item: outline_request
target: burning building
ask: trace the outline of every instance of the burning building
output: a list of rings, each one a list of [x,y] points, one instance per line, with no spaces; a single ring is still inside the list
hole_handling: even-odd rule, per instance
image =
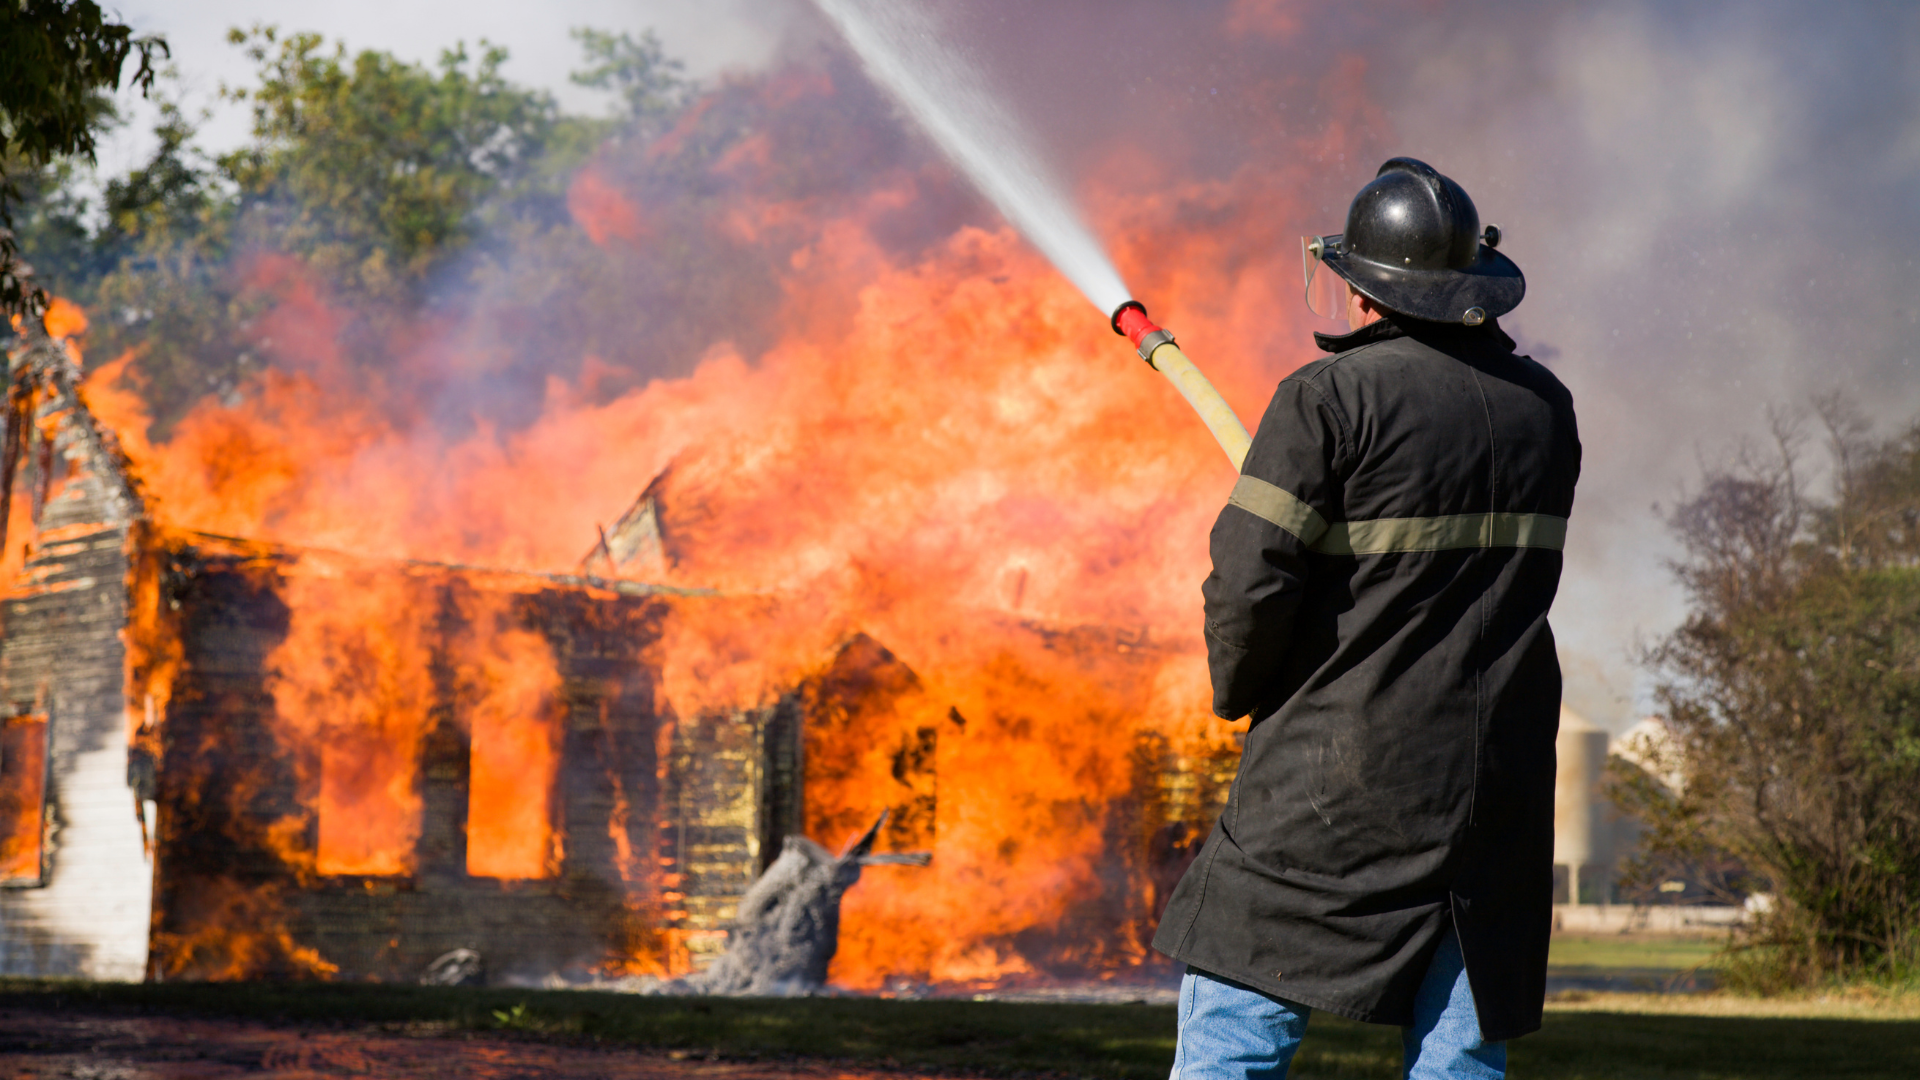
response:
[[[14,355],[5,467],[13,516],[0,659],[4,801],[0,803],[0,972],[114,979],[283,977],[409,980],[455,948],[478,952],[491,980],[686,974],[717,956],[736,903],[792,833],[838,844],[888,809],[882,850],[929,849],[959,875],[931,889],[938,903],[993,887],[962,849],[982,843],[978,803],[941,790],[943,766],[966,780],[1026,739],[1035,721],[987,703],[956,704],[870,635],[839,633],[742,703],[703,704],[665,692],[675,661],[740,649],[740,630],[776,623],[789,600],[637,581],[673,558],[662,524],[675,483],[666,473],[595,542],[576,573],[545,573],[367,556],[225,536],[155,522],[134,466],[91,410],[65,341],[37,336]],[[1011,865],[1096,829],[1095,861],[1078,875],[1062,867],[1044,915],[1010,919],[1004,934],[957,938],[926,919],[928,886],[897,879],[846,929],[853,982],[895,975],[938,981],[1079,976],[1139,967],[1152,918],[1196,845],[1231,772],[1231,740],[1192,757],[1163,736],[1132,738],[1100,804],[1069,796],[999,826],[989,853]],[[1085,678],[1142,693],[1164,652],[1137,631],[1001,626]]]
[[[1233,472],[1184,404],[1120,345],[1099,313],[907,131],[847,57],[823,56],[707,88],[669,123],[603,143],[517,231],[480,246],[425,309],[351,293],[267,233],[216,268],[233,302],[219,331],[236,380],[156,419],[138,379],[213,363],[134,309],[110,313],[130,354],[89,356],[83,385],[16,396],[24,422],[0,679],[27,732],[45,716],[51,779],[35,841],[41,884],[4,893],[8,970],[106,970],[43,958],[109,923],[60,898],[123,896],[120,974],[411,978],[443,948],[480,952],[490,977],[682,972],[713,956],[736,900],[787,830],[836,848],[891,810],[878,852],[931,851],[928,868],[873,867],[846,896],[832,979],[854,989],[1118,978],[1160,971],[1148,943],[1160,905],[1214,819],[1245,729],[1213,718],[1194,595]],[[1346,180],[1315,162],[1381,160],[1368,103],[1349,65],[1297,85],[1301,68],[1266,66],[1285,75],[1262,100],[1317,101],[1312,122],[1211,144],[1233,153],[1196,184],[1191,162],[1122,138],[1074,170],[1101,179],[1076,196],[1124,271],[1232,401],[1250,407],[1311,350],[1297,293],[1299,229]],[[102,838],[116,837],[86,871],[76,769],[85,753]]]
[[[725,603],[631,582],[368,560],[154,527],[111,437],[83,406],[59,343],[43,342],[18,360],[15,459],[29,494],[33,539],[7,594],[0,677],[7,703],[4,961],[8,970],[91,976],[309,974],[401,979],[449,949],[474,946],[506,973],[644,957],[669,970],[703,954],[779,837],[795,829],[797,728],[791,705],[670,720],[655,711],[646,652],[675,601]],[[347,594],[343,611],[368,616],[294,629],[285,597],[302,589]]]

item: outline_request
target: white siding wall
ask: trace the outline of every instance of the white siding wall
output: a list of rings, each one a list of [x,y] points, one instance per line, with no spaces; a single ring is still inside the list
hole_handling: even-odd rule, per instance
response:
[[[0,973],[133,981],[143,978],[147,956],[153,880],[128,780],[128,718],[126,706],[127,528],[134,501],[113,461],[101,459],[75,404],[60,395],[41,409],[39,431],[51,420],[57,432],[53,447],[67,468],[34,528],[27,563],[0,599],[0,706],[48,714],[50,777],[47,803],[52,826],[46,885],[0,889]]]
[[[0,974],[74,977],[115,981],[137,981],[143,978],[147,960],[153,877],[126,775],[127,753],[124,743],[58,757],[48,805],[55,822],[48,883],[41,887],[0,890]],[[70,760],[70,771],[59,768]]]

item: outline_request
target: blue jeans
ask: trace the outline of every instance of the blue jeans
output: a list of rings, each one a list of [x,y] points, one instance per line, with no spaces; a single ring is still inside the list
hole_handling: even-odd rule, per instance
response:
[[[1312,1008],[1282,999],[1189,968],[1182,982],[1179,1000],[1177,1051],[1170,1080],[1283,1080],[1306,1029]],[[1414,1026],[1402,1028],[1405,1077],[1414,1080],[1497,1080],[1505,1076],[1505,1042],[1488,1043],[1482,1038],[1459,944],[1449,929],[1416,993]]]

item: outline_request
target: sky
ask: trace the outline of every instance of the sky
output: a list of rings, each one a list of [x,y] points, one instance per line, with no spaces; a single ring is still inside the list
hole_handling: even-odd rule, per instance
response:
[[[1205,0],[1192,7],[1134,2],[1033,4],[976,0],[941,7],[969,53],[985,61],[1067,174],[1117,137],[1176,144],[1229,161],[1252,125],[1288,123],[1288,101],[1250,101],[1273,73],[1234,67],[1249,57],[1324,69],[1329,58],[1355,57],[1385,143],[1431,162],[1463,183],[1529,277],[1529,298],[1504,324],[1575,391],[1588,455],[1556,618],[1573,702],[1605,727],[1623,728],[1651,706],[1649,675],[1632,661],[1635,647],[1679,619],[1684,604],[1663,564],[1675,554],[1661,517],[1709,465],[1763,434],[1767,410],[1837,389],[1889,431],[1920,414],[1920,305],[1912,285],[1920,231],[1920,12],[1906,4],[1615,0],[1607,4],[1543,5],[1496,0],[1330,5],[1258,0]],[[205,0],[124,5],[120,12],[136,30],[167,35],[192,104],[213,105],[219,84],[245,81],[250,64],[224,37],[228,28],[266,22],[425,62],[460,41],[506,44],[509,78],[553,91],[569,109],[599,109],[593,95],[566,81],[579,56],[568,29],[654,30],[698,79],[769,68],[821,43],[822,25],[796,0],[560,0],[538,6],[490,0],[454,4]],[[1228,50],[1191,32],[1203,7],[1222,25],[1272,29],[1281,43],[1268,53]],[[146,144],[140,114],[102,148],[101,167],[115,173],[137,162]],[[245,113],[225,105],[202,133],[214,150],[245,137]],[[1326,162],[1325,185],[1354,191],[1372,175],[1372,162]],[[1132,133],[1123,103],[1161,97]],[[1340,228],[1340,207],[1327,206],[1322,232]]]

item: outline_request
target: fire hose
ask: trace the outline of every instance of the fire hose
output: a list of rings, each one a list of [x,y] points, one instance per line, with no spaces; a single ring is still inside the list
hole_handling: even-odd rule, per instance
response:
[[[1113,311],[1110,324],[1116,333],[1129,338],[1143,361],[1167,378],[1195,411],[1227,455],[1236,470],[1240,469],[1250,446],[1251,438],[1237,415],[1213,385],[1178,346],[1171,333],[1151,322],[1143,305],[1135,300],[1129,300]]]

